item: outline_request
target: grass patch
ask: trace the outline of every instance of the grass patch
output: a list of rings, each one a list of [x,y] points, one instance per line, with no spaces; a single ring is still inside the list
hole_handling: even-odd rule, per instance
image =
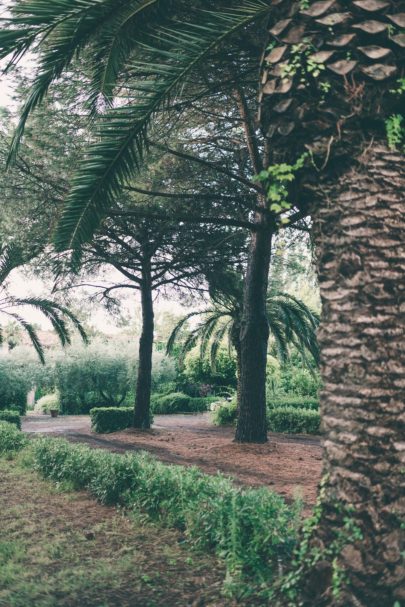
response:
[[[200,598],[202,604],[224,606],[233,604],[221,595],[221,579],[225,572],[214,558],[188,551],[183,545],[181,533],[153,524],[138,513],[125,514],[98,504],[83,492],[65,493],[55,490],[55,485],[41,479],[32,471],[22,467],[21,458],[17,463],[0,459],[0,508],[1,516],[0,565],[0,607],[7,607],[83,607],[154,607],[187,605]]]

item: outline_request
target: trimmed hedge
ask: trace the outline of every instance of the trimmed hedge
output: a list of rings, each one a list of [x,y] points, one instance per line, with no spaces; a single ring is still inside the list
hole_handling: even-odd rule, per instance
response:
[[[217,400],[217,397],[191,397],[180,392],[163,395],[153,395],[151,399],[151,406],[153,413],[158,414],[192,413],[203,412],[207,411],[209,407],[209,404]]]
[[[27,445],[28,441],[27,437],[14,424],[7,421],[0,421],[0,455],[12,455],[17,452],[23,449]]]
[[[20,431],[21,427],[21,420],[19,411],[13,410],[0,410],[0,421],[4,421],[15,425]]]
[[[210,550],[226,561],[227,582],[241,580],[246,574],[251,582],[262,584],[271,583],[279,569],[281,561],[289,561],[296,542],[296,531],[299,524],[299,508],[287,505],[281,496],[264,488],[241,488],[234,485],[230,479],[220,475],[212,476],[202,473],[199,468],[167,465],[160,462],[148,454],[142,453],[120,455],[79,445],[73,445],[62,439],[41,438],[32,442],[32,458],[35,469],[45,477],[56,482],[67,482],[76,489],[87,489],[102,503],[111,505],[116,504],[148,514],[151,518],[181,530],[189,543],[199,549]]]
[[[269,409],[274,409],[284,407],[304,409],[319,410],[319,400],[315,398],[302,396],[286,396],[284,397],[279,397],[271,399],[272,400],[266,404]]]
[[[320,416],[318,412],[310,409],[301,409],[290,407],[282,407],[274,409],[268,409],[267,416],[269,430],[276,432],[289,433],[298,433],[319,434],[320,430]]]
[[[101,407],[99,408],[94,408],[90,410],[91,423],[91,427],[94,432],[101,433],[109,433],[128,428],[132,425],[134,411],[133,407],[123,407],[119,408],[115,407]]]

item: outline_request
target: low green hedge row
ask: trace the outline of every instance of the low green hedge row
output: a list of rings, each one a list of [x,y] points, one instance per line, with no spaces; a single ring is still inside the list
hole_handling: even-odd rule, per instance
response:
[[[134,411],[133,407],[119,407],[121,408],[113,407],[108,408],[106,407],[102,407],[98,408],[94,408],[90,410],[91,423],[91,427],[94,432],[101,433],[109,433],[125,429],[131,426],[133,421]]]
[[[320,430],[320,417],[319,412],[308,409],[301,409],[290,407],[281,407],[274,409],[269,409],[267,413],[268,429],[274,432],[289,433],[297,434],[298,433],[319,434]]]
[[[319,400],[315,398],[308,397],[294,396],[287,396],[285,397],[279,397],[271,399],[267,404],[268,409],[273,409],[283,407],[290,407],[302,409],[306,409],[319,410]]]
[[[204,412],[208,410],[210,403],[211,403],[219,399],[216,397],[191,397],[180,392],[163,395],[153,394],[151,400],[151,406],[153,413],[158,414],[191,413]]]
[[[319,434],[320,430],[320,416],[318,411],[308,408],[288,407],[287,404],[279,407],[267,409],[267,417],[268,429],[274,432],[291,433],[296,434],[300,433]],[[237,415],[237,406],[235,401],[223,403],[215,409],[212,416],[212,420],[215,425],[227,425],[235,422]]]
[[[181,530],[186,540],[194,547],[213,552],[225,560],[228,580],[239,581],[247,574],[255,584],[270,583],[279,568],[281,561],[290,559],[296,540],[296,533],[300,517],[300,509],[297,503],[293,506],[287,506],[282,497],[266,488],[244,489],[235,486],[231,480],[221,475],[211,476],[204,474],[197,467],[189,468],[164,464],[145,453],[119,455],[69,443],[63,439],[42,438],[31,442],[32,459],[35,469],[44,477],[59,483],[64,482],[76,489],[88,489],[101,503],[112,505],[119,504],[128,509],[139,510],[164,524]]]
[[[0,413],[0,421],[5,421],[15,425],[18,429],[21,429],[21,420],[19,411],[13,410],[1,410]]]
[[[0,455],[6,454],[7,455],[12,455],[17,452],[23,449],[27,445],[28,441],[27,437],[17,428],[15,424],[7,421],[0,421]]]

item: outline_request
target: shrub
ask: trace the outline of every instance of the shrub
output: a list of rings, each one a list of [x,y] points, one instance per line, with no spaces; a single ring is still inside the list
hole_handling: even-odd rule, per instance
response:
[[[236,398],[231,401],[220,401],[216,407],[214,402],[214,407],[212,417],[212,422],[218,426],[227,425],[235,422],[237,417],[237,407]]]
[[[228,572],[227,579],[240,578],[247,573],[255,582],[270,583],[277,572],[281,561],[290,559],[295,544],[298,522],[298,509],[287,505],[282,497],[266,488],[254,489],[243,489],[235,486],[231,480],[221,475],[209,476],[197,469],[163,464],[148,454],[142,453],[119,455],[70,444],[66,440],[45,438],[34,441],[32,448],[34,467],[45,477],[58,482],[69,482],[79,489],[87,488],[101,503],[123,505],[143,512],[167,525],[181,529],[187,541],[196,547],[209,549],[225,560]]]
[[[212,367],[211,361],[208,357],[202,358],[198,355],[191,355],[187,356],[183,370],[177,377],[177,381],[181,390],[186,391],[190,390],[190,394],[196,395],[198,394],[203,395],[207,394],[207,389],[217,393],[224,390],[235,389],[237,384],[236,375],[236,362],[234,357],[229,355],[226,350],[220,350],[215,359],[215,368]]]
[[[268,410],[268,429],[275,432],[292,433],[299,433],[318,434],[320,431],[320,416],[318,412],[310,409],[299,409],[291,407],[281,407]]]
[[[54,392],[55,393],[47,394],[36,401],[34,410],[37,412],[41,412],[49,414],[51,410],[55,410],[60,411],[60,406],[59,397],[58,393]]]
[[[294,395],[308,396],[316,399],[321,385],[319,373],[316,369],[311,372],[307,368],[302,368],[298,365],[303,364],[299,361],[295,361],[295,363],[285,365],[282,369],[279,388],[282,392]]]
[[[19,451],[25,447],[28,441],[27,437],[17,428],[15,424],[7,421],[0,421],[0,455],[7,454],[11,455]]]
[[[62,414],[84,414],[89,413],[90,409],[96,407],[106,407],[119,406],[123,404],[129,393],[131,385],[129,380],[130,368],[128,357],[120,352],[98,346],[88,349],[80,349],[71,356],[58,362],[55,367],[56,381],[56,386],[60,395],[60,410]]]
[[[123,407],[119,408],[113,407],[110,408],[105,407],[101,408],[94,408],[90,410],[91,422],[91,427],[94,432],[101,433],[110,433],[130,427],[132,425],[134,410],[132,407]]]
[[[18,365],[2,361],[0,363],[0,410],[18,410],[22,416],[25,414],[27,405],[27,395],[29,388],[29,384],[22,369]]]
[[[293,408],[308,409],[319,410],[319,400],[315,398],[299,396],[286,396],[284,397],[276,397],[269,399],[268,403],[268,407],[271,409],[284,407]]]
[[[15,410],[3,410],[1,411],[0,412],[0,421],[5,421],[11,424],[14,424],[20,431],[21,429],[21,421],[19,412]]]
[[[198,412],[203,412],[207,411],[210,403],[217,399],[214,397],[191,397],[185,394],[179,392],[165,395],[154,395],[151,399],[151,406],[154,413],[159,414],[189,413]]]

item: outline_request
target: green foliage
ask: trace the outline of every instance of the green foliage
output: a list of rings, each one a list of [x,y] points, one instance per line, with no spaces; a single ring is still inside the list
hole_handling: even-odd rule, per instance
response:
[[[17,245],[3,245],[0,240],[0,310],[15,322],[26,332],[39,357],[40,361],[44,363],[44,351],[34,326],[12,309],[28,306],[41,313],[49,320],[63,347],[71,342],[70,330],[66,321],[70,321],[78,331],[86,343],[87,337],[79,320],[69,309],[59,303],[42,298],[34,297],[20,298],[10,295],[7,288],[6,281],[15,269],[21,267],[32,259],[37,254],[33,252],[29,254],[25,252]],[[0,345],[4,337],[0,325]]]
[[[403,124],[405,118],[400,114],[395,114],[386,119],[386,133],[387,137],[388,145],[390,149],[395,149],[402,144],[405,140],[405,128]]]
[[[133,407],[119,407],[121,408],[114,407],[110,408],[106,407],[102,407],[98,408],[93,408],[90,410],[91,422],[91,427],[94,432],[101,433],[109,433],[118,431],[130,427],[133,421],[134,411]]]
[[[213,305],[206,310],[190,313],[178,322],[168,340],[167,349],[168,353],[173,353],[174,347],[178,342],[180,334],[189,319],[200,316],[201,320],[182,342],[179,360],[181,366],[185,358],[185,373],[192,381],[216,385],[214,373],[232,373],[228,378],[228,387],[236,388],[236,360],[232,359],[234,370],[229,365],[229,357],[220,346],[225,339],[228,341],[228,352],[233,346],[237,351],[240,346],[239,334],[243,312],[241,303],[243,298],[241,277],[226,271],[210,281],[210,293]],[[302,362],[310,366],[318,363],[319,351],[315,332],[319,322],[318,315],[306,306],[301,300],[287,293],[268,293],[266,305],[270,332],[270,343],[275,355],[284,364],[298,352]],[[199,356],[187,356],[198,344],[200,345]],[[226,364],[229,369],[223,369]]]
[[[272,408],[268,409],[267,417],[269,430],[274,432],[291,433],[298,433],[319,434],[320,430],[320,416],[318,412],[310,409],[302,409],[291,407],[281,407],[279,408]]]
[[[172,392],[176,391],[175,386],[175,382],[177,374],[176,362],[170,357],[166,356],[163,352],[154,351],[153,355],[152,368],[152,391],[161,392]]]
[[[0,421],[0,455],[7,455],[11,456],[17,452],[23,449],[27,444],[28,440],[26,436],[16,427],[15,423],[11,423],[8,421]]]
[[[216,397],[191,397],[183,393],[179,392],[160,396],[157,394],[153,395],[151,401],[152,411],[157,414],[191,413],[204,412],[208,410],[210,403],[216,400]]]
[[[319,400],[316,398],[298,396],[288,395],[286,396],[280,396],[272,398],[267,401],[267,405],[270,409],[286,407],[291,408],[319,410]]]
[[[118,76],[130,69],[136,74],[126,88],[127,103],[112,105],[94,121],[93,143],[78,164],[78,169],[56,237],[57,246],[61,249],[77,249],[94,234],[109,207],[114,203],[143,160],[149,132],[155,117],[167,109],[173,99],[187,98],[188,83],[192,81],[196,70],[213,56],[217,59],[220,46],[225,45],[253,22],[263,20],[269,11],[269,5],[261,0],[245,0],[232,7],[223,7],[214,11],[192,6],[194,14],[190,20],[190,8],[182,12],[180,4],[175,11],[161,10],[165,3],[155,2],[120,4],[112,2],[48,3],[45,8],[33,0],[18,10],[19,4],[3,29],[0,38],[0,56],[12,55],[11,63],[17,62],[35,43],[41,67],[34,77],[32,86],[22,112],[12,150],[12,157],[16,155],[27,117],[44,99],[53,83],[71,69],[71,63],[81,57],[89,57],[88,68],[91,83],[87,91],[83,91],[82,98],[94,108],[100,96],[107,96],[109,103]]]
[[[4,421],[15,425],[20,431],[21,427],[21,420],[19,412],[14,410],[0,410],[0,421]]]
[[[235,398],[231,401],[222,401],[214,405],[212,416],[212,420],[213,424],[219,426],[231,424],[235,422],[237,418],[237,403]]]
[[[88,489],[101,503],[118,504],[144,512],[154,519],[183,530],[186,541],[197,548],[214,551],[227,565],[227,583],[240,581],[249,576],[250,582],[269,584],[277,574],[280,562],[289,559],[296,542],[296,531],[298,520],[298,509],[287,505],[279,495],[264,488],[256,489],[241,489],[221,475],[213,476],[206,475],[196,468],[164,465],[148,454],[127,454],[123,456],[70,444],[66,441],[58,439],[40,439],[32,443],[34,467],[45,477],[59,483],[66,482],[78,489]]]
[[[59,395],[57,392],[45,395],[38,399],[35,404],[35,411],[49,414],[51,410],[55,410],[60,411],[60,402]]]
[[[220,350],[215,356],[215,363],[213,366],[211,361],[206,357],[202,358],[197,354],[193,355],[189,355],[186,359],[180,375],[177,377],[177,383],[184,388],[190,390],[194,384],[198,388],[204,386],[216,392],[223,390],[232,389],[236,388],[236,362],[234,357],[224,350]]]
[[[25,376],[22,368],[9,362],[1,361],[0,364],[0,410],[8,409],[18,410],[21,415],[24,415],[26,411],[27,395],[29,389],[29,385]]]
[[[401,95],[405,93],[405,78],[399,78],[397,81],[397,85],[395,89],[391,89],[390,92],[391,93],[395,95]]]
[[[288,184],[295,180],[295,173],[303,167],[308,154],[304,153],[293,165],[285,163],[275,164],[270,166],[266,169],[262,170],[255,178],[256,181],[264,182],[267,188],[267,197],[270,203],[270,209],[279,219],[280,223],[285,224],[289,222],[288,217],[281,215],[291,209],[291,204],[288,200]]]
[[[291,361],[283,365],[277,365],[275,359],[269,357],[268,361],[266,382],[267,402],[279,398],[300,396],[309,398],[318,399],[318,395],[321,385],[320,375],[316,368],[304,367],[300,357],[295,354],[291,355]]]
[[[127,357],[115,351],[90,349],[77,351],[70,357],[59,361],[56,365],[56,386],[60,395],[61,414],[77,414],[88,413],[90,409],[96,406],[118,406],[122,404],[129,393],[130,387],[130,377],[131,371]]]
[[[294,557],[287,573],[277,582],[276,589],[277,596],[282,599],[281,604],[290,607],[303,604],[300,598],[301,593],[306,584],[307,573],[313,573],[315,566],[321,561],[325,564],[329,562],[332,576],[330,592],[334,600],[338,600],[344,585],[347,581],[346,572],[339,560],[342,550],[347,546],[363,541],[363,532],[353,519],[354,507],[350,504],[346,504],[336,501],[335,510],[342,524],[330,528],[330,536],[328,544],[321,548],[317,534],[317,530],[322,521],[324,514],[324,508],[325,486],[328,480],[327,476],[322,479],[317,502],[312,515],[304,521],[301,532],[301,538],[294,553]],[[270,592],[270,596],[274,597],[273,588]],[[325,598],[327,602],[331,599],[330,595]]]

